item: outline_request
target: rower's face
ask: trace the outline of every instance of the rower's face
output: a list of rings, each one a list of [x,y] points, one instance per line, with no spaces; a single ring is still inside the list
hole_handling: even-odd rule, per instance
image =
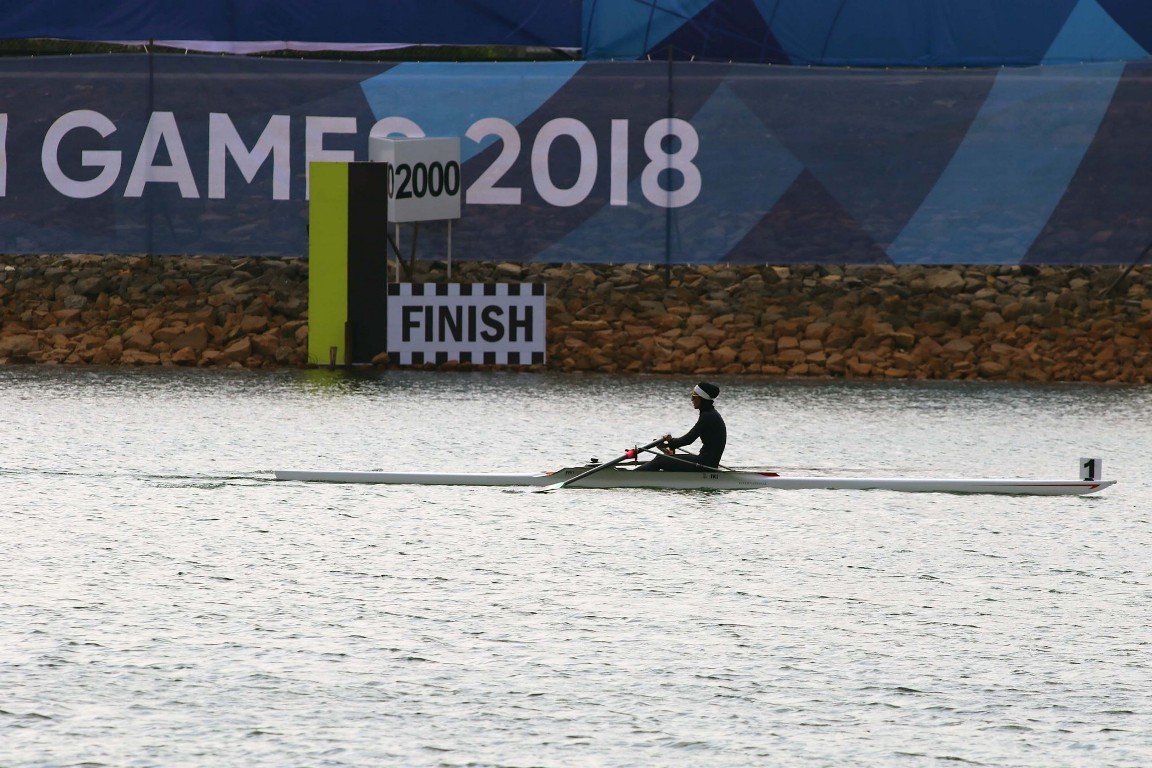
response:
[[[699,395],[693,394],[691,397],[692,404],[694,409],[699,409],[702,399]]]

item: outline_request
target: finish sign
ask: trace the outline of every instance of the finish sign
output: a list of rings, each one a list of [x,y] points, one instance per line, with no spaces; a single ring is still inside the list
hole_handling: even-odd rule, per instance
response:
[[[389,163],[391,167],[387,184],[389,222],[399,223],[459,219],[461,214],[462,177],[460,159],[460,140],[456,138],[370,138],[369,155],[371,161]]]
[[[388,287],[387,318],[387,351],[392,360],[402,365],[441,364],[449,361],[496,365],[535,365],[545,363],[546,341],[546,300],[544,284],[444,284],[390,283]]]

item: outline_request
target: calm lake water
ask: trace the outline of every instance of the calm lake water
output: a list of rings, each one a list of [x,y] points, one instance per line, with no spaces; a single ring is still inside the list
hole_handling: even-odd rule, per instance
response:
[[[1098,496],[1058,498],[817,491],[690,492],[571,490],[541,496],[521,489],[318,485],[273,481],[274,468],[536,471],[618,456],[627,447],[691,426],[690,379],[492,374],[391,373],[360,378],[327,372],[94,371],[12,367],[0,375],[0,766],[939,766],[1152,766],[1152,489],[1152,388],[725,381],[718,406],[729,424],[728,466],[770,466],[791,473],[1075,479],[1079,458],[1097,456],[1118,484]]]

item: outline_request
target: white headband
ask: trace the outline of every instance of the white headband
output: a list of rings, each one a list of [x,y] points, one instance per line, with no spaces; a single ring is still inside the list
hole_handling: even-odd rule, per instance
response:
[[[693,389],[693,393],[699,396],[703,399],[708,400],[714,399],[709,395],[697,384]]]

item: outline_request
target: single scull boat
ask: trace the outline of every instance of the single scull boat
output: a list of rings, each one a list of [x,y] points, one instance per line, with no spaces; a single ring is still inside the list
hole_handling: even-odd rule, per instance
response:
[[[1117,481],[1095,479],[1095,471],[1078,480],[823,477],[819,476],[783,476],[770,472],[723,470],[696,472],[637,472],[632,469],[614,467],[591,473],[566,487],[587,488],[635,488],[689,490],[726,490],[764,488],[787,489],[876,490],[911,492],[1041,495],[1079,495],[1097,492],[1112,485]],[[548,473],[524,474],[411,472],[276,470],[276,480],[317,482],[435,485],[552,487],[588,472],[598,465],[591,464]]]

